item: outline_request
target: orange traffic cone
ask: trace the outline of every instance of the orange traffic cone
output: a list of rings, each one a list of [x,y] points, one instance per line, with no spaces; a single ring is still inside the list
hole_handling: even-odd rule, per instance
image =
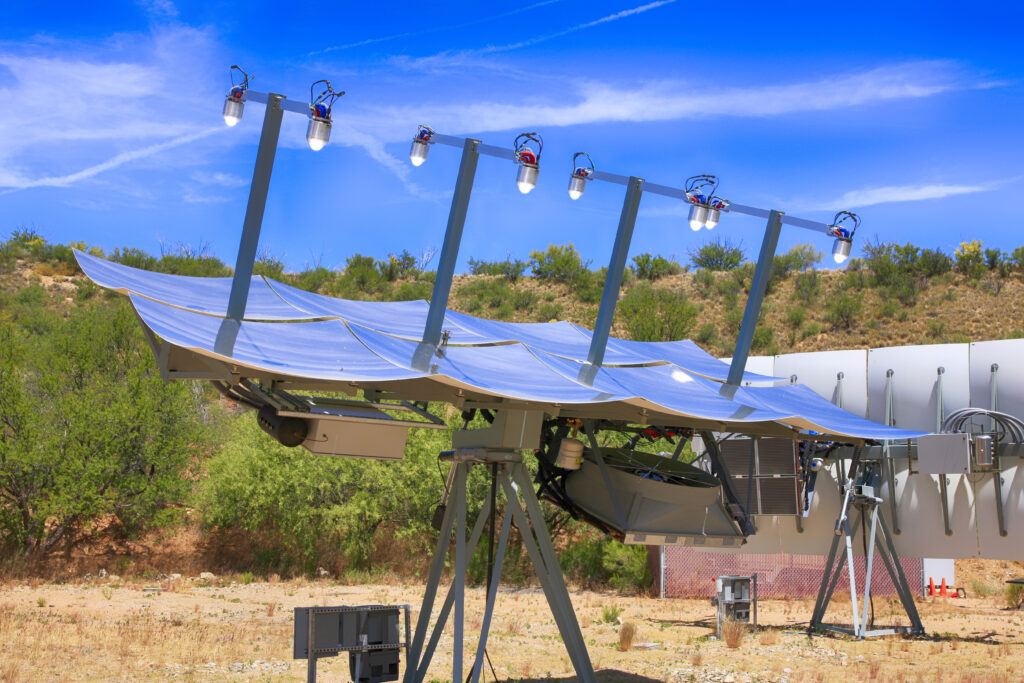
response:
[[[941,597],[949,597],[949,594],[947,590],[946,581],[944,577],[941,582],[940,590],[939,595]]]
[[[933,577],[929,577],[929,584],[927,594],[930,597],[936,594],[935,588],[934,581]]]

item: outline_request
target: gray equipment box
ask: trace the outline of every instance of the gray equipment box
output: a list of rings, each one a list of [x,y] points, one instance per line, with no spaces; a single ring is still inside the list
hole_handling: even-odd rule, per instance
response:
[[[947,434],[929,434],[918,437],[917,444],[918,471],[923,474],[970,474],[971,454],[970,434],[964,433],[949,433]]]
[[[373,683],[398,680],[399,652],[409,646],[409,605],[390,606],[378,605],[347,607],[305,607],[295,608],[293,657],[311,660],[311,670],[315,672],[315,659],[336,656],[343,651],[349,652],[351,679],[357,683]],[[313,630],[315,645],[311,654],[309,648],[311,625]],[[404,615],[405,639],[401,633],[403,611]]]
[[[751,623],[755,629],[757,625],[757,574],[749,576],[727,575],[717,577],[715,583],[716,595],[712,600],[712,605],[717,607],[716,621],[717,625],[717,632],[721,638],[723,624],[728,618],[738,622]]]

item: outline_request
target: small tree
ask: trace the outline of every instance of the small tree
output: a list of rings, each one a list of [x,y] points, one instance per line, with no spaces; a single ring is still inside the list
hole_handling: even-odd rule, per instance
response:
[[[695,268],[713,271],[723,271],[732,270],[740,266],[743,262],[744,258],[742,250],[739,246],[733,246],[727,238],[718,238],[706,243],[694,252],[690,253],[691,262]]]
[[[568,245],[549,245],[545,251],[535,251],[531,253],[531,264],[533,274],[540,279],[566,284],[573,285],[580,281],[589,267],[590,261],[584,262],[572,243]]]

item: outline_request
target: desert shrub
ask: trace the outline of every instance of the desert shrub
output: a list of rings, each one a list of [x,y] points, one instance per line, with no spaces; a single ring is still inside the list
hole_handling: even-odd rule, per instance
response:
[[[964,242],[955,250],[954,254],[956,270],[967,277],[972,280],[979,280],[984,273],[985,266],[982,249],[982,244],[980,240],[974,240],[970,242]]]
[[[134,247],[125,247],[123,248],[115,248],[111,256],[110,260],[130,267],[147,270],[157,270],[158,259],[142,250]]]
[[[986,267],[990,270],[999,270],[1006,258],[1006,255],[999,249],[986,248],[984,251],[984,260]]]
[[[1020,272],[1024,270],[1024,246],[1020,246],[1015,248],[1013,252],[1008,256],[1007,260],[1013,265],[1014,269]]]
[[[746,624],[742,622],[728,618],[723,621],[721,637],[728,648],[734,649],[740,647],[746,633]]]
[[[430,297],[432,290],[432,284],[419,280],[402,281],[394,290],[391,299],[397,301],[425,300]]]
[[[481,260],[469,259],[468,263],[470,268],[470,273],[474,275],[483,275],[502,276],[513,282],[517,281],[523,274],[528,264],[527,262],[512,258],[509,253],[505,260],[489,262]]]
[[[632,592],[645,590],[651,585],[652,579],[647,561],[647,554],[645,546],[626,545],[607,536],[600,536],[585,530],[583,537],[568,545],[559,556],[559,562],[567,577],[584,586],[610,585],[620,592]]]
[[[38,308],[31,318],[0,321],[0,449],[0,477],[4,491],[15,491],[17,496],[0,495],[0,552],[8,558],[21,553],[42,555],[62,546],[69,548],[88,535],[91,526],[100,519],[116,518],[127,534],[179,520],[182,510],[173,504],[185,499],[209,436],[197,386],[188,382],[163,383],[131,308],[120,302],[106,306],[88,306],[69,309],[67,317]],[[58,320],[41,334],[34,328],[48,317]]]
[[[806,244],[794,245],[788,252],[773,257],[771,270],[768,281],[766,291],[770,292],[774,291],[778,284],[795,272],[801,272],[811,268],[822,260],[822,253],[816,250],[812,245]]]
[[[377,261],[375,265],[380,274],[386,281],[391,282],[402,278],[413,277],[418,273],[417,264],[419,261],[406,250],[402,250],[404,251],[399,255],[390,254],[384,259]]]
[[[547,322],[553,320],[558,320],[562,316],[563,308],[561,304],[551,302],[547,302],[538,306],[535,316],[536,321]]]
[[[1007,606],[1012,609],[1019,609],[1024,601],[1024,585],[1020,584],[1007,584],[1004,590],[1004,598]]]
[[[806,309],[801,306],[793,306],[786,311],[786,319],[789,326],[794,329],[799,329],[803,324],[806,318]]]
[[[608,624],[614,623],[618,620],[619,616],[623,613],[624,609],[616,605],[604,605],[602,608],[602,622]]]
[[[833,326],[848,329],[852,327],[856,317],[860,314],[862,307],[862,303],[860,299],[846,294],[841,294],[832,298],[826,305],[826,318]]]
[[[761,322],[759,322],[754,331],[750,348],[754,351],[761,352],[767,355],[776,355],[779,351],[778,345],[775,342],[775,332],[773,328]]]
[[[637,633],[636,625],[631,622],[627,622],[622,624],[619,630],[619,650],[625,652],[631,650]]]
[[[585,270],[581,273],[574,286],[572,291],[576,299],[583,303],[596,303],[601,300],[605,283],[606,268],[602,268],[596,272]]]
[[[495,309],[499,309],[506,305],[512,308],[513,291],[507,282],[501,278],[487,277],[472,280],[458,288],[456,298],[467,305],[475,300],[478,304],[477,309],[484,307]]]
[[[513,292],[512,299],[512,305],[517,310],[524,310],[533,307],[537,302],[537,295],[528,290],[517,290]]]
[[[950,272],[953,265],[953,260],[946,254],[940,250],[923,249],[917,262],[916,267],[918,273],[925,277],[930,278]]]
[[[687,336],[695,321],[700,309],[683,298],[680,294],[654,287],[645,282],[629,289],[618,305],[616,314],[624,324],[631,338],[638,341],[665,341],[682,339]]]
[[[705,268],[699,268],[694,275],[694,283],[698,290],[703,296],[708,297],[715,286],[716,279],[713,271]]]
[[[678,274],[682,272],[682,266],[673,260],[667,259],[659,255],[655,256],[648,253],[642,253],[633,258],[633,269],[637,277],[641,279],[653,281],[665,276]]]
[[[695,336],[695,341],[702,346],[710,346],[717,340],[717,329],[714,323],[704,323],[698,330]]]
[[[410,433],[404,459],[396,462],[318,457],[300,448],[285,448],[261,431],[251,413],[233,421],[226,445],[208,461],[208,476],[201,482],[195,502],[205,524],[212,528],[237,529],[247,532],[262,549],[259,558],[264,570],[280,572],[296,569],[312,572],[319,564],[336,572],[346,567],[365,568],[375,544],[385,535],[391,542],[408,543],[412,547],[435,535],[429,524],[441,482],[437,467],[437,455],[451,435],[446,430],[415,430]],[[479,509],[486,489],[482,473],[472,472],[469,502],[471,514]]]
[[[279,281],[284,281],[284,262],[269,253],[263,252],[254,263],[253,274],[262,276]]]
[[[531,253],[531,266],[533,274],[540,279],[564,284],[573,285],[580,281],[589,267],[590,261],[584,263],[573,245],[549,245],[545,251],[535,251]]]
[[[738,246],[734,246],[727,238],[717,238],[708,242],[689,254],[691,262],[695,268],[711,271],[725,271],[734,269],[740,266],[744,260],[743,250]]]
[[[821,291],[821,277],[819,272],[815,270],[808,270],[797,274],[794,283],[794,297],[801,301],[808,304],[814,301]]]
[[[290,284],[298,288],[311,292],[318,292],[329,282],[337,276],[335,272],[321,266],[317,266],[303,271],[292,276]]]

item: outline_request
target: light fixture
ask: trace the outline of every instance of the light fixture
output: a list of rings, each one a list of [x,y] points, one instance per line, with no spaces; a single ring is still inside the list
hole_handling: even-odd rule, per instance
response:
[[[521,193],[528,194],[536,186],[539,173],[539,160],[543,146],[543,140],[536,132],[519,134],[514,143],[514,158],[519,167],[517,172],[516,183]],[[538,146],[536,154],[527,144],[531,141],[536,142]]]
[[[729,201],[721,198],[713,197],[709,202],[708,214],[705,225],[708,230],[714,229],[719,222],[722,211],[728,210]]]
[[[410,160],[413,165],[417,167],[422,165],[426,161],[429,151],[429,145],[432,144],[432,138],[435,133],[429,126],[420,125],[416,135],[413,140],[410,152]]]
[[[310,116],[306,137],[308,144],[313,151],[320,151],[329,141],[332,123],[331,114],[333,103],[337,98],[345,94],[344,90],[336,93],[328,80],[324,79],[315,82],[311,85]],[[314,95],[315,87],[321,83],[325,84],[325,88],[318,96]]]
[[[243,116],[245,99],[245,92],[248,88],[248,84],[251,76],[245,72],[237,65],[232,65],[229,71],[232,81],[232,86],[225,100],[223,111],[223,117],[226,124],[230,127],[236,126]],[[234,72],[237,70],[241,75],[242,80],[240,84],[235,84]]]
[[[573,167],[568,188],[568,194],[572,200],[577,200],[584,194],[586,183],[590,178],[594,172],[594,166],[592,160],[586,152],[578,152],[573,157]],[[588,165],[581,165],[576,162],[581,157],[585,157]]]
[[[833,222],[829,227],[829,234],[836,238],[832,250],[832,255],[836,264],[843,264],[851,255],[853,237],[860,223],[859,217],[854,213],[847,211],[840,211],[833,217]],[[853,229],[842,226],[846,221],[850,221]]]
[[[728,202],[714,197],[714,193],[717,188],[718,182],[714,175],[702,174],[687,179],[685,183],[685,192],[687,200],[692,204],[687,218],[692,231],[698,231],[707,225],[708,229],[713,229],[718,223],[720,216],[720,212],[728,206]]]

